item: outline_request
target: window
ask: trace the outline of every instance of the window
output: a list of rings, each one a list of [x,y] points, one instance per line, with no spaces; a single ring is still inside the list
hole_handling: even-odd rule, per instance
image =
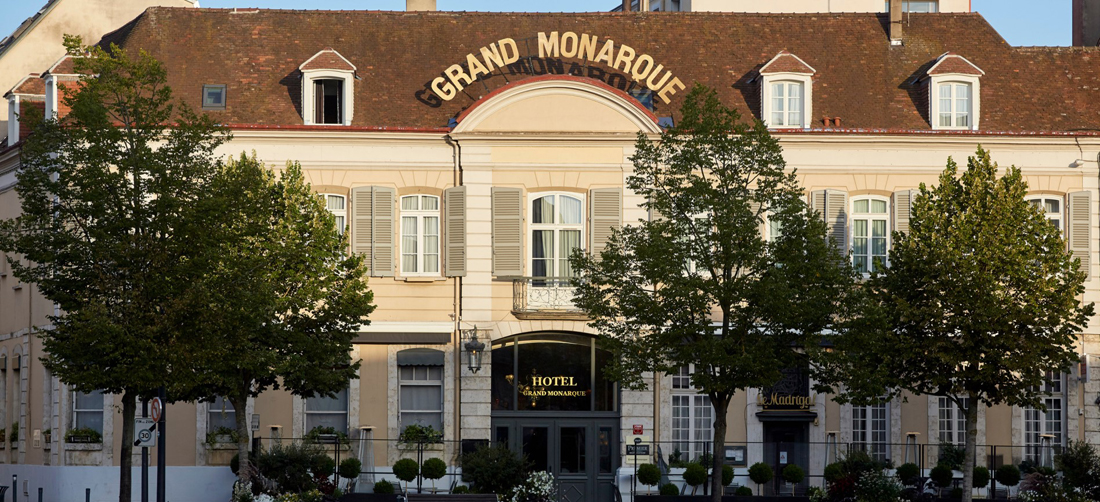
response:
[[[339,233],[343,234],[346,228],[347,217],[346,201],[346,197],[341,195],[329,194],[322,194],[325,201],[327,210],[334,215],[335,225]]]
[[[1034,206],[1044,212],[1048,220],[1052,223],[1060,230],[1064,229],[1062,222],[1063,218],[1062,213],[1062,199],[1059,197],[1044,196],[1044,197],[1029,198],[1029,202]]]
[[[305,429],[307,433],[317,427],[331,427],[338,431],[346,434],[348,430],[348,391],[345,387],[333,397],[320,396],[307,398],[305,405],[306,420]]]
[[[798,128],[803,127],[803,106],[804,88],[802,82],[779,81],[771,84],[771,111],[769,127],[783,127]]]
[[[400,431],[409,425],[416,424],[423,426],[430,426],[439,431],[443,432],[443,379],[444,367],[440,365],[408,365],[399,367],[399,410]]]
[[[965,444],[966,432],[966,419],[965,415],[958,407],[953,400],[945,397],[939,397],[939,442],[957,445]],[[964,406],[969,407],[969,398],[962,398]]]
[[[226,85],[203,85],[203,94],[202,109],[226,109]]]
[[[938,7],[938,0],[904,0],[902,6],[902,12],[927,13],[934,13],[939,12]],[[890,1],[887,0],[885,4],[885,12],[890,12]]]
[[[971,85],[967,83],[947,82],[938,85],[939,113],[938,123],[940,128],[970,129],[971,125]]]
[[[672,424],[673,452],[680,451],[682,461],[694,461],[708,451],[713,439],[713,409],[708,396],[698,394],[691,383],[691,375],[694,370],[694,364],[682,368],[672,375],[673,390],[672,397]]]
[[[90,428],[101,434],[103,433],[103,422],[104,400],[103,392],[98,390],[90,393],[73,392],[73,429],[86,428]]]
[[[852,441],[867,452],[874,460],[883,461],[889,459],[888,403],[882,403],[869,406],[863,406],[853,407]]]
[[[330,79],[313,80],[314,92],[314,124],[343,124],[343,109],[342,105],[343,97],[343,80]]]
[[[401,270],[404,275],[417,275],[438,274],[440,270],[439,245],[440,234],[439,197],[424,195],[401,196]]]
[[[555,277],[564,278],[572,278],[574,274],[568,259],[573,250],[583,247],[581,238],[583,229],[582,211],[583,203],[579,196],[552,194],[538,197],[532,201],[531,218],[531,276],[539,278]]]
[[[1045,446],[1043,436],[1047,435],[1052,436],[1049,444],[1055,448],[1055,452],[1047,452],[1050,458],[1064,442],[1063,423],[1065,416],[1064,375],[1052,372],[1048,374],[1041,390],[1046,395],[1042,400],[1047,411],[1029,407],[1024,409],[1025,421],[1025,455],[1030,461],[1037,462],[1043,459],[1042,447]]]
[[[213,402],[208,404],[208,411],[207,432],[211,432],[215,431],[220,427],[236,430],[236,414],[232,404],[229,400],[223,397],[219,396]]]
[[[874,198],[860,198],[853,200],[852,247],[853,260],[856,268],[863,273],[870,273],[887,264],[887,251],[889,235],[888,228],[888,203],[886,199]]]

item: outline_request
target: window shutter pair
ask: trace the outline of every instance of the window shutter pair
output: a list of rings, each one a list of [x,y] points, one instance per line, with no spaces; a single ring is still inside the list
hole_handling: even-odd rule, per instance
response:
[[[847,254],[847,239],[848,197],[847,192],[842,190],[829,189],[827,190],[818,190],[811,192],[811,207],[822,215],[827,226],[826,237],[832,240],[834,244],[843,253]]]
[[[524,203],[523,190],[519,188],[503,187],[493,187],[491,191],[492,215],[492,274],[499,277],[519,277],[523,275],[525,257],[524,252]],[[621,225],[622,213],[622,190],[618,188],[602,188],[589,191],[589,225],[590,251],[597,254],[603,251],[612,232]]]
[[[367,257],[370,277],[393,277],[395,273],[395,212],[397,195],[395,188],[376,186],[354,187],[351,192],[351,233],[352,251]],[[445,251],[444,275],[449,276],[464,276],[466,272],[466,221],[465,186],[444,190],[444,209]]]
[[[1068,193],[1067,199],[1067,217],[1068,223],[1067,227],[1068,233],[1067,239],[1069,249],[1074,256],[1080,259],[1080,269],[1086,274],[1086,278],[1091,278],[1091,238],[1090,234],[1091,222],[1090,214],[1091,204],[1091,193],[1086,191]]]

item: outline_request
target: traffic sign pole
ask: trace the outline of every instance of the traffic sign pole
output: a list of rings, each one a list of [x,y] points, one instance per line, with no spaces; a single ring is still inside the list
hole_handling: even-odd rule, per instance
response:
[[[166,389],[162,385],[158,391],[158,399],[160,403],[160,410],[158,419],[156,432],[158,436],[157,455],[157,489],[156,502],[166,502],[166,489],[165,485],[166,479],[166,410],[164,404],[166,401]]]
[[[149,493],[148,488],[149,474],[148,470],[149,464],[148,447],[141,447],[141,502],[149,502]],[[149,407],[149,403],[147,399],[142,399],[142,418],[148,418]]]

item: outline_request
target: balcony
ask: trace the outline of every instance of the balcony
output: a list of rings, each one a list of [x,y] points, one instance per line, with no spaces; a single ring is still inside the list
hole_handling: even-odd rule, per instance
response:
[[[512,313],[520,320],[540,319],[588,320],[585,313],[573,304],[575,289],[571,284],[571,278],[563,277],[524,277],[513,279],[513,304]]]

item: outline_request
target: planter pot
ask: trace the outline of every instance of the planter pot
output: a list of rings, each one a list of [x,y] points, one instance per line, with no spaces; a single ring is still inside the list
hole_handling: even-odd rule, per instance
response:
[[[71,443],[83,443],[81,444],[90,443],[98,443],[101,441],[94,441],[92,436],[73,435],[67,438],[66,442]]]
[[[340,499],[340,502],[396,502],[399,497],[395,494],[385,494],[363,493],[351,493],[343,495]]]

